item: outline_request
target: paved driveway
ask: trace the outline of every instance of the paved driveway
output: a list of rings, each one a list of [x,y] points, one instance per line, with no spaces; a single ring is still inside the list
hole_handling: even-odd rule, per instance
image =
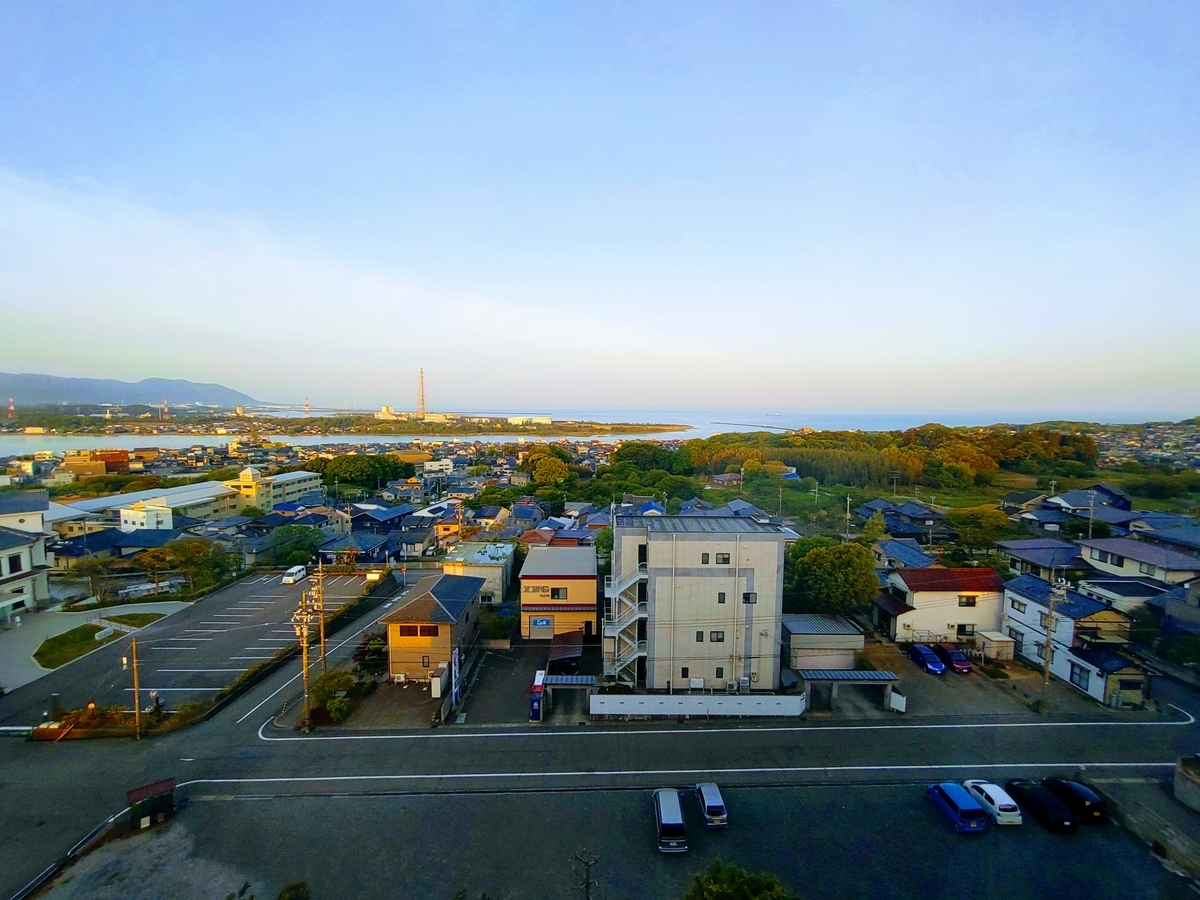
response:
[[[33,658],[33,654],[46,639],[66,632],[82,624],[94,621],[102,615],[119,615],[127,613],[158,613],[169,615],[188,608],[189,604],[175,601],[130,604],[83,612],[62,612],[55,609],[22,615],[22,625],[0,632],[0,685],[11,691],[54,671],[42,668]]]

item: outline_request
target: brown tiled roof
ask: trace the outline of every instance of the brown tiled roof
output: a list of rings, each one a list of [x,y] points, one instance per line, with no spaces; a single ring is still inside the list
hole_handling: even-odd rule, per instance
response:
[[[906,568],[895,573],[912,592],[935,591],[1003,592],[1004,582],[994,570],[987,568],[928,568],[918,569]]]

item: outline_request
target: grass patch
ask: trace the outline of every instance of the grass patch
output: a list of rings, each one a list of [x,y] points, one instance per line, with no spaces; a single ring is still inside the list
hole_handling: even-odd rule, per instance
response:
[[[995,661],[989,661],[978,665],[979,670],[988,677],[997,680],[1004,680],[1012,678],[1005,669],[1003,665]]]
[[[117,632],[104,639],[96,640],[95,635],[101,630],[101,626],[93,624],[85,624],[76,627],[62,634],[49,638],[42,643],[34,654],[34,658],[42,668],[53,669],[59,667],[105,644],[123,637]]]
[[[104,617],[109,621],[137,628],[147,625],[164,617],[164,614],[154,613],[130,613],[126,614],[115,615]]]

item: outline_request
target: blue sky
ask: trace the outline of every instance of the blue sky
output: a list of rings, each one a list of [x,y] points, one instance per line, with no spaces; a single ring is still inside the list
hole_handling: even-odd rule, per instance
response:
[[[1154,415],[1200,413],[1200,113],[1200,8],[1193,4],[821,4],[741,3],[305,4],[6,3],[0,10],[0,370],[127,378],[158,376],[220,381],[263,398],[412,406],[416,368],[422,367],[435,407],[700,407],[1142,411]]]

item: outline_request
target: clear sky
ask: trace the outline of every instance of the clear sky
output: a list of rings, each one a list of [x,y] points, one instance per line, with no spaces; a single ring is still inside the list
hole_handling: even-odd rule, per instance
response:
[[[1200,412],[1200,4],[1180,3],[459,3],[105,3],[0,4],[0,370],[137,379],[156,376],[218,381],[265,399],[413,406],[417,367],[425,367],[431,407],[713,407],[1138,411],[1185,416]]]

